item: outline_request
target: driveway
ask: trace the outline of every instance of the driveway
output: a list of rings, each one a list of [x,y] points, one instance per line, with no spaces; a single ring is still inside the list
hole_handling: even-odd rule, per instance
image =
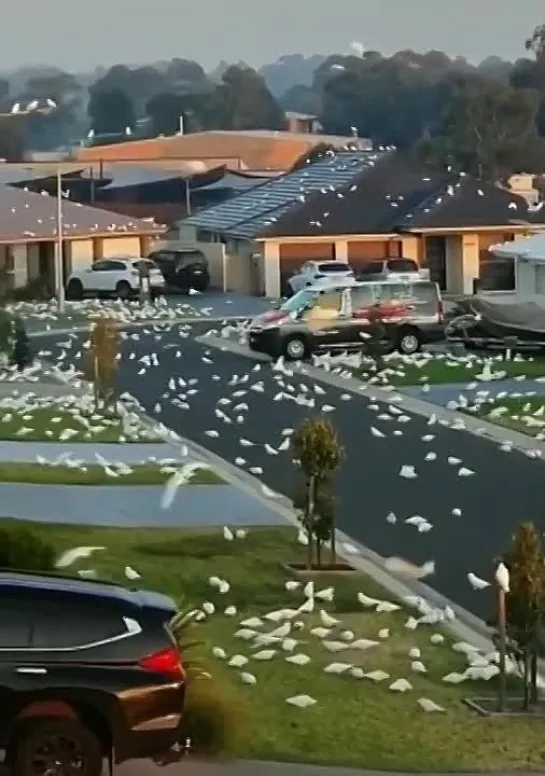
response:
[[[211,291],[205,293],[188,297],[173,297],[174,300],[186,299],[196,310],[206,310],[207,314],[213,317],[253,317],[271,309],[271,302],[264,298],[249,296],[232,292],[226,293]]]
[[[282,429],[295,428],[307,416],[326,406],[347,452],[339,477],[338,528],[384,556],[400,555],[418,564],[434,559],[438,572],[426,581],[442,593],[482,617],[489,617],[493,605],[488,591],[473,592],[465,577],[469,571],[490,579],[494,558],[505,550],[518,520],[533,520],[542,532],[545,528],[545,511],[543,505],[543,463],[518,452],[503,452],[496,443],[439,425],[429,426],[426,417],[406,415],[404,423],[397,420],[387,407],[300,376],[283,375],[244,357],[206,347],[190,339],[181,340],[176,328],[162,335],[141,335],[139,340],[126,345],[137,350],[135,360],[123,360],[121,370],[122,389],[132,392],[151,413],[159,396],[168,391],[170,377],[196,380],[188,399],[190,410],[181,409],[162,399],[161,421],[233,463],[239,459],[240,468],[259,467],[261,480],[274,489],[290,496],[296,484],[289,452],[272,453],[265,445],[279,446],[283,440]],[[159,365],[140,375],[139,358],[153,351],[159,355]],[[421,515],[434,526],[425,534],[403,521],[415,515]],[[315,410],[282,396],[283,392],[297,397],[314,396]],[[399,476],[402,466],[415,466],[416,479],[408,479]],[[463,478],[458,473],[462,466],[476,473]],[[391,511],[398,517],[395,526],[386,519]],[[218,408],[228,416],[229,423],[217,416]],[[183,350],[181,358],[176,357],[174,343]],[[194,327],[195,334],[202,333],[203,325]],[[429,453],[435,454],[435,460],[425,460]],[[372,427],[385,436],[374,436]],[[249,406],[233,410],[237,403]]]

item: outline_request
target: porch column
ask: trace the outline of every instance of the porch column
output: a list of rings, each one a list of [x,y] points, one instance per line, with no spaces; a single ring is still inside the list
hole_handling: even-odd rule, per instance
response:
[[[20,288],[26,286],[28,282],[28,255],[27,244],[21,245],[12,245],[10,248],[13,259],[14,276],[14,288]]]
[[[446,292],[453,294],[464,294],[464,279],[462,249],[462,235],[448,235],[445,240],[446,286]]]
[[[335,243],[335,257],[337,261],[348,262],[348,240],[337,240]]]
[[[479,239],[477,234],[469,234],[462,235],[463,289],[465,294],[473,294],[473,281],[480,277],[480,262]]]
[[[419,242],[420,237],[413,235],[406,236],[403,236],[401,240],[401,254],[403,258],[411,259],[417,261],[419,265],[421,264],[420,255],[421,254]]]
[[[280,247],[278,243],[273,243],[266,241],[263,245],[263,254],[264,288],[265,296],[269,298],[276,299],[280,298],[281,294],[280,285]]]

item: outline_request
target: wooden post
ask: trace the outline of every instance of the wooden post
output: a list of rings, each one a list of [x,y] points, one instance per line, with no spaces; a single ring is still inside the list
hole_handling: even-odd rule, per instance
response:
[[[502,713],[505,709],[506,699],[506,659],[507,649],[506,618],[506,594],[504,589],[497,583],[498,607],[498,624],[499,646],[499,677],[498,700],[498,711]]]

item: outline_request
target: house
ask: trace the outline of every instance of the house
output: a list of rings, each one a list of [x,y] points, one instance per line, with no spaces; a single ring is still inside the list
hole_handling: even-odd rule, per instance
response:
[[[189,246],[198,247],[209,256],[215,282],[223,288],[278,297],[285,289],[285,281],[303,262],[314,259],[348,261],[357,269],[370,260],[390,256],[401,256],[415,259],[445,291],[454,294],[472,293],[476,279],[485,290],[514,288],[514,266],[512,260],[499,258],[489,251],[490,246],[545,227],[545,214],[530,206],[524,198],[493,184],[435,169],[400,152],[387,150],[379,152],[357,151],[332,153],[295,171],[264,183],[224,203],[196,214],[180,223],[178,238]]]
[[[48,167],[40,166],[36,168],[11,165],[0,165],[0,181],[8,184],[40,193],[44,191],[55,196],[58,188],[57,170],[60,168],[62,191],[70,200],[138,218],[152,219],[159,223],[170,225],[191,213],[221,202],[270,178],[272,174],[262,175],[239,171],[231,171],[223,166],[209,170],[204,163],[196,161],[182,162],[165,170],[159,166],[126,163],[90,164],[86,167],[76,167],[62,164]]]
[[[514,260],[515,272],[515,289],[519,295],[545,297],[545,233],[539,233],[531,236],[517,239],[491,247],[492,253],[497,257],[509,260]]]
[[[291,111],[285,113],[288,132],[299,134],[307,133],[314,134],[319,134],[322,128],[317,116],[309,114]]]
[[[76,160],[83,163],[124,161],[144,163],[183,160],[187,161],[196,160],[206,163],[207,168],[225,166],[231,170],[270,171],[283,172],[291,168],[298,159],[318,145],[328,145],[341,150],[349,144],[353,147],[370,148],[370,142],[362,139],[304,133],[297,134],[285,131],[212,131],[139,140],[94,147],[84,147],[76,150]]]
[[[56,198],[45,194],[40,194],[5,185],[0,187],[0,275],[7,291],[35,284],[52,292],[54,285],[54,257],[57,238],[58,211]],[[91,265],[95,259],[123,255],[142,256],[149,252],[157,237],[164,232],[164,228],[151,221],[141,220],[61,199],[64,272],[65,278],[76,268],[80,269]]]

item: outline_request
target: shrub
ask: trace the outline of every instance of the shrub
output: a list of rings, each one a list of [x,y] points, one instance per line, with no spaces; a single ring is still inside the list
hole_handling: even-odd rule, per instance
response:
[[[53,546],[30,530],[24,527],[16,527],[10,528],[2,527],[0,531],[0,568],[27,571],[53,571],[55,564],[56,553]]]
[[[196,755],[204,756],[235,755],[241,750],[240,744],[242,732],[246,727],[241,719],[241,713],[231,692],[214,678],[198,678],[194,677],[189,679],[182,726],[182,743],[188,738],[191,743],[191,752]]]

